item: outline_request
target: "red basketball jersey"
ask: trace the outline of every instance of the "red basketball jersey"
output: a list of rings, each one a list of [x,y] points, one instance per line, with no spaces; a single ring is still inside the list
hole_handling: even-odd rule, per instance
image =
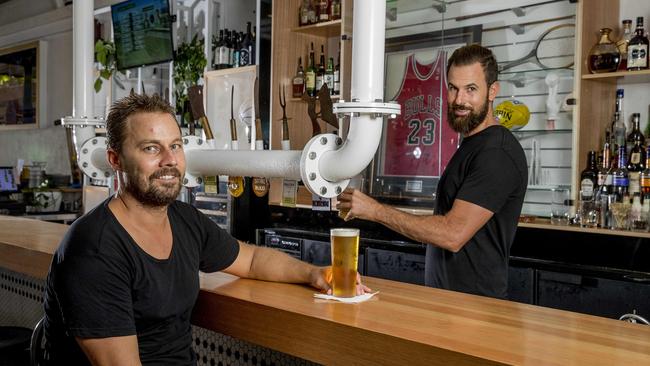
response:
[[[446,121],[447,109],[447,91],[446,70],[447,56],[445,51],[439,51],[437,58],[433,63],[427,65],[419,64],[413,55],[407,56],[405,76],[394,100],[401,105],[401,115],[394,119],[388,121],[385,132],[383,175],[392,176],[426,177],[435,178],[441,176],[447,164],[456,150],[459,140],[459,134],[451,129]]]

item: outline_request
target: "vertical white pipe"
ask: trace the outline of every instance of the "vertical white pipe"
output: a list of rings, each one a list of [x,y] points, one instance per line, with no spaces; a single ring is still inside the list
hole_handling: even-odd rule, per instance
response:
[[[352,71],[351,94],[352,101],[367,102],[383,101],[385,34],[385,18],[386,2],[374,0],[355,0],[353,18]],[[347,139],[343,146],[338,150],[325,153],[318,164],[321,175],[327,180],[333,182],[349,178],[361,172],[372,160],[380,142],[383,122],[383,118],[374,118],[366,114],[356,117],[351,117],[350,128]]]
[[[92,118],[93,108],[93,67],[94,49],[93,45],[94,31],[93,23],[94,19],[93,12],[93,1],[75,1],[73,4],[73,65],[74,83],[73,116],[76,118]]]
[[[91,0],[75,1],[73,5],[73,110],[72,116],[76,118],[94,118],[93,62],[94,56],[94,47],[93,43],[94,33],[93,21],[94,23],[93,7],[94,1]],[[85,141],[95,136],[94,127],[75,128],[77,151]]]
[[[362,102],[373,102],[377,100],[383,100],[383,85],[385,38],[385,12],[386,6],[385,1],[369,0],[355,0],[353,14],[352,74],[351,91],[351,97],[353,101],[357,99]]]

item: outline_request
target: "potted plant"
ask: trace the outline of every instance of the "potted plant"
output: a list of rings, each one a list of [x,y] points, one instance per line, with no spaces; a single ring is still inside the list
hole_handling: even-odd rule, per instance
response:
[[[176,113],[182,116],[184,120],[189,121],[189,111],[184,111],[183,107],[188,99],[187,88],[198,83],[199,80],[203,75],[204,70],[207,64],[207,59],[204,52],[204,39],[199,39],[196,34],[190,43],[182,43],[175,52],[174,57],[174,74],[173,74],[175,89]]]
[[[97,93],[100,91],[103,83],[102,78],[108,81],[116,70],[116,51],[114,43],[111,41],[106,41],[100,38],[97,41],[95,45],[95,56],[96,60],[101,66],[99,75],[94,84],[94,88]]]

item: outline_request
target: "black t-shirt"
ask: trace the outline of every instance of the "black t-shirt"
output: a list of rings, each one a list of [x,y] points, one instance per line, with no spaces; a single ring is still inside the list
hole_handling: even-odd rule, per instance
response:
[[[444,215],[451,210],[454,200],[459,199],[478,205],[492,212],[494,216],[456,253],[434,246],[427,245],[425,282],[428,286],[499,298],[507,298],[508,264],[510,248],[514,238],[527,186],[527,166],[525,154],[520,144],[506,128],[498,125],[489,127],[478,133],[464,139],[456,153],[454,154],[438,184],[435,214]]]
[[[52,364],[61,365],[89,364],[74,338],[98,338],[137,335],[140,357],[143,364],[158,365],[192,365],[196,363],[195,356],[191,348],[191,335],[190,316],[199,291],[198,271],[213,272],[221,270],[233,263],[239,252],[238,242],[192,206],[176,201],[169,206],[168,215],[173,235],[173,243],[170,258],[162,260],[154,258],[139,247],[108,208],[109,199],[75,222],[69,229],[54,256],[46,282],[44,331],[50,350]]]

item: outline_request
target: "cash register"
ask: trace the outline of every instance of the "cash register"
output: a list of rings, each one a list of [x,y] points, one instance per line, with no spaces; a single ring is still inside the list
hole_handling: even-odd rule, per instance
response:
[[[0,214],[9,215],[21,215],[25,213],[25,204],[12,199],[11,195],[14,193],[18,193],[18,188],[17,186],[13,167],[0,166]]]

